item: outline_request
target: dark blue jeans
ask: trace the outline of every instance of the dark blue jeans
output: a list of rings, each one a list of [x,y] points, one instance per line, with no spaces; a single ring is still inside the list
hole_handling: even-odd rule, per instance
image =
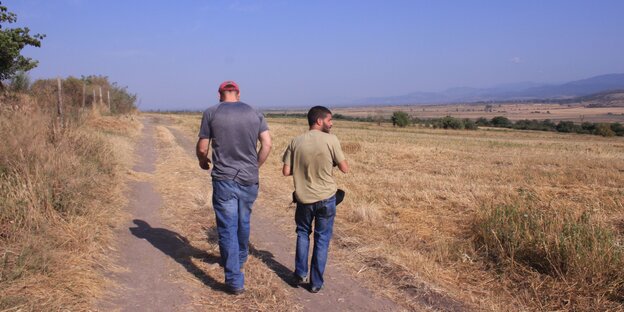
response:
[[[244,285],[244,275],[240,270],[242,265],[246,262],[248,255],[248,245],[250,230],[250,220],[253,204],[258,194],[258,184],[246,186],[233,181],[217,181],[213,180],[213,191],[212,202],[216,217],[219,242],[219,247],[221,258],[225,273],[225,284],[232,289],[241,289]]]
[[[297,239],[295,266],[295,274],[301,277],[306,277],[308,274],[308,256],[312,224],[314,221],[314,242],[310,273],[310,286],[319,288],[324,284],[323,275],[327,261],[329,243],[332,235],[334,220],[336,213],[336,199],[333,195],[332,197],[312,204],[305,204],[297,203],[295,216]]]

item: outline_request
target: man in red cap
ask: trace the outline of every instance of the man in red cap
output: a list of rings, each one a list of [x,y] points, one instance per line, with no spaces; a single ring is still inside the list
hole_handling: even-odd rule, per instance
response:
[[[212,160],[213,168],[211,173],[213,190],[212,202],[216,217],[221,261],[225,271],[225,283],[230,293],[237,294],[244,292],[244,273],[241,269],[248,258],[248,245],[250,230],[250,218],[253,204],[258,194],[259,178],[259,168],[266,160],[271,149],[271,139],[268,127],[263,115],[248,105],[240,101],[240,88],[234,81],[225,81],[218,88],[220,103],[205,110],[202,118],[196,150],[200,167],[205,170],[209,170],[211,161],[208,156],[209,145],[212,147]],[[261,149],[257,150],[257,141],[260,141]]]

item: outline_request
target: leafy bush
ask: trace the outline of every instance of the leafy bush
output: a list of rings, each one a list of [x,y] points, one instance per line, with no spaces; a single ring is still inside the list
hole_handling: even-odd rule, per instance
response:
[[[30,86],[30,79],[26,72],[22,71],[20,71],[15,74],[11,80],[10,85],[10,89],[15,92],[27,92]]]
[[[575,133],[579,132],[582,128],[574,124],[574,122],[570,121],[560,121],[558,125],[557,124],[556,129],[558,132],[571,133]]]
[[[395,111],[391,117],[393,125],[395,125],[401,127],[405,127],[410,124],[410,119],[408,114],[402,111]]]
[[[463,129],[464,127],[462,120],[449,116],[447,116],[442,118],[438,119],[434,122],[434,128],[453,129]]]
[[[556,126],[549,120],[542,120],[544,121],[536,120],[528,120],[524,119],[526,120],[519,120],[514,123],[513,126],[514,129],[529,130],[553,131],[557,130],[556,129]]]
[[[544,127],[550,130],[556,130],[556,126],[554,122],[549,119],[545,119],[547,120],[543,120],[542,123]]]
[[[490,121],[484,117],[480,117],[476,120],[476,124],[479,126],[488,126],[490,125]]]
[[[588,122],[583,122],[581,125],[581,129],[585,131],[587,133],[594,133],[594,132],[596,128],[596,124]]]
[[[503,116],[497,116],[493,118],[492,119],[490,123],[490,124],[495,127],[510,127],[512,124],[512,122],[507,118]]]
[[[600,135],[604,137],[610,137],[615,135],[616,133],[612,130],[610,125],[605,123],[600,123],[599,125],[598,123],[594,132],[595,134]]]
[[[478,128],[478,126],[476,122],[470,119],[464,119],[463,121],[464,129],[471,130],[477,130]]]
[[[463,124],[461,120],[450,116],[447,116],[443,118],[442,117],[441,122],[442,128],[449,129],[461,129],[463,128]]]
[[[611,126],[611,130],[618,136],[624,136],[624,125],[623,125],[619,123],[612,123]]]
[[[494,117],[489,123],[485,118],[479,118],[476,123],[480,125],[487,124],[497,127],[512,128],[514,129],[527,130],[554,131],[566,133],[592,134],[597,135],[601,135],[607,137],[616,135],[619,136],[624,136],[624,127],[618,123],[607,124],[609,123],[596,123],[584,122],[579,125],[571,121],[561,121],[557,124],[548,119],[540,121],[538,120],[519,120],[514,123],[505,117],[501,116]]]

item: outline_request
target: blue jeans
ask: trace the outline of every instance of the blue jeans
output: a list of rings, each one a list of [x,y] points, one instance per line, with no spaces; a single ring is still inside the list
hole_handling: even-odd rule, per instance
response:
[[[308,256],[312,223],[314,220],[314,241],[313,252],[311,261],[310,280],[311,287],[315,287],[319,288],[324,284],[323,275],[327,261],[329,243],[332,235],[334,220],[336,213],[336,198],[335,195],[325,200],[310,204],[305,204],[297,203],[295,216],[297,239],[295,266],[295,274],[303,278],[308,275]]]
[[[225,284],[232,289],[241,289],[244,285],[244,275],[240,270],[242,265],[246,262],[248,255],[248,245],[250,230],[250,220],[253,204],[258,194],[258,184],[246,186],[233,181],[223,180],[224,181],[213,180],[213,190],[212,203],[216,216],[219,245],[221,260],[225,273]]]

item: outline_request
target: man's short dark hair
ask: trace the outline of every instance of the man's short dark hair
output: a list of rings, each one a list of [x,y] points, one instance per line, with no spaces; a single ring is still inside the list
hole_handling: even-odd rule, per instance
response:
[[[330,110],[327,108],[323,106],[313,106],[308,112],[307,117],[309,125],[310,126],[314,125],[319,118],[323,119],[327,117],[328,114],[332,114]]]

